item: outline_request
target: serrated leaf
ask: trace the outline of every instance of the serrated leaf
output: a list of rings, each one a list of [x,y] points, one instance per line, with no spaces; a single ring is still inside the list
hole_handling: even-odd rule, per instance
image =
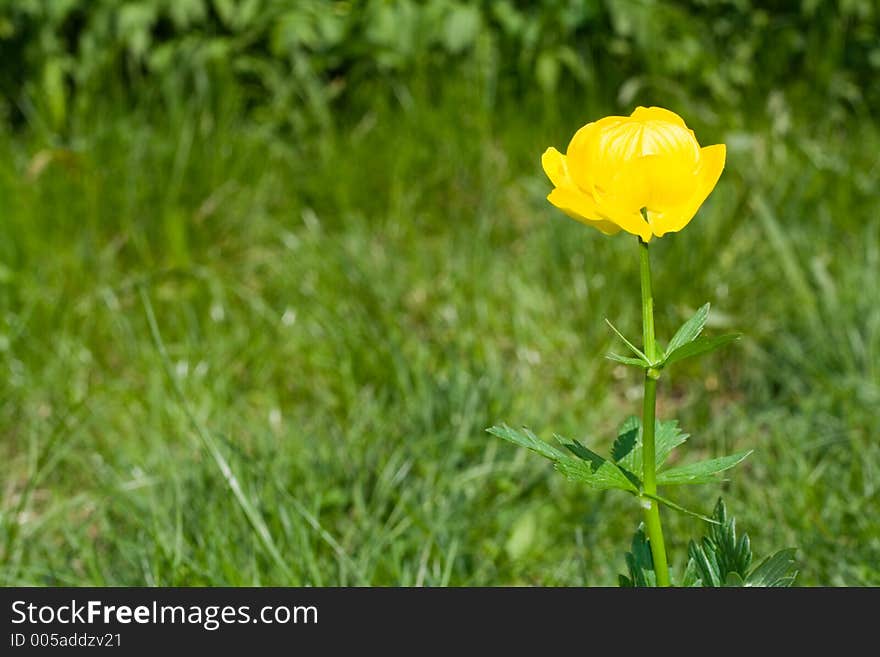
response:
[[[656,576],[654,571],[653,558],[650,548],[650,542],[645,533],[644,524],[640,524],[632,539],[630,551],[625,556],[629,576],[619,575],[619,583],[621,587],[656,587]]]
[[[702,581],[699,576],[696,566],[693,560],[689,560],[687,564],[683,575],[679,584],[680,587],[702,587]]]
[[[618,463],[628,455],[638,446],[640,446],[640,422],[638,418],[634,416],[630,416],[621,426],[618,431],[618,434],[612,446],[612,458]]]
[[[609,360],[615,361],[626,365],[638,367],[645,369],[650,368],[650,363],[640,358],[633,358],[620,355],[610,351],[606,356]]]
[[[745,533],[737,539],[735,518],[727,518],[726,507],[720,498],[714,509],[713,516],[718,523],[710,527],[704,540],[705,544],[716,552],[718,559],[719,566],[723,572],[736,572],[742,577],[746,577],[752,558],[749,539]]]
[[[674,485],[706,483],[714,480],[713,476],[733,467],[748,457],[752,450],[731,455],[685,465],[670,468],[657,473],[657,485]]]
[[[621,339],[630,349],[634,353],[642,360],[645,362],[650,363],[650,361],[645,354],[631,343],[607,318],[605,320],[608,325]]]
[[[576,458],[558,449],[537,437],[534,433],[525,428],[517,430],[505,425],[499,425],[486,429],[489,433],[539,454],[552,461],[558,471],[571,480],[585,483],[599,490],[618,489],[637,494],[639,490],[639,483],[633,480],[617,466],[576,441],[569,440],[556,435],[556,439],[579,458]]]
[[[714,512],[716,522],[699,544],[691,540],[688,547],[689,561],[685,572],[686,578],[691,582],[698,578],[704,587],[723,586],[791,586],[797,574],[793,562],[794,549],[783,550],[767,558],[756,568],[747,575],[752,558],[750,544],[747,534],[737,538],[734,519],[727,516],[723,501],[719,499]]]
[[[641,478],[643,473],[641,421],[635,416],[630,416],[621,426],[618,431],[618,435],[612,447],[612,456],[617,464],[629,472]],[[659,468],[666,460],[671,452],[688,439],[689,435],[681,431],[676,420],[658,421],[655,428],[655,467]]]
[[[562,445],[572,453],[583,461],[587,461],[594,469],[602,466],[607,460],[597,453],[591,450],[576,440],[566,438],[558,434],[554,434],[554,438]]]
[[[744,535],[737,540],[735,519],[728,518],[723,501],[719,498],[713,513],[714,523],[699,544],[692,541],[689,546],[689,557],[700,574],[705,586],[742,586],[742,582],[747,573],[751,560],[748,537]]]
[[[587,448],[579,442],[554,434],[556,439],[580,459],[574,463],[566,460],[558,460],[557,469],[571,479],[578,480],[599,489],[610,489],[614,488],[638,494],[639,490],[639,482],[620,469],[617,465]]]
[[[779,551],[768,557],[752,571],[746,579],[745,586],[754,587],[786,587],[792,585],[797,574],[794,558],[796,548],[788,548]]]
[[[524,427],[520,430],[514,429],[506,425],[497,425],[487,429],[487,432],[522,447],[524,447],[549,459],[555,461],[561,458],[568,458],[566,454],[548,443],[540,439],[532,432],[528,429]]]
[[[643,476],[643,466],[641,424],[639,420],[633,416],[627,419],[621,427],[616,440],[612,447],[612,455],[621,454],[620,458],[614,459],[620,467],[637,476]]]
[[[710,352],[741,338],[741,334],[737,333],[732,333],[719,336],[709,337],[701,337],[680,347],[669,353],[664,360],[663,365],[667,366],[686,358]]]
[[[677,420],[658,421],[655,430],[655,467],[660,468],[674,449],[688,440],[690,435],[680,430]]]
[[[665,351],[665,357],[667,357],[677,349],[691,342],[696,339],[704,328],[711,304],[707,303],[696,311],[696,313],[681,326],[673,337]]]
[[[598,490],[620,489],[637,495],[638,489],[619,468],[608,462],[594,470],[585,462],[571,459],[556,462],[555,466],[558,471],[570,480],[584,483]]]
[[[720,587],[722,582],[717,562],[715,559],[715,553],[711,550],[708,551],[691,539],[688,546],[689,564],[688,568],[692,563],[694,569],[699,575],[703,587]]]

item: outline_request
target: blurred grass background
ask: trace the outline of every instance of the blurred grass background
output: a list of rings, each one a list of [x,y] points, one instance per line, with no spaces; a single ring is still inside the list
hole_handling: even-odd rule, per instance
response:
[[[483,433],[493,423],[527,424],[544,437],[555,431],[605,448],[620,420],[640,407],[640,378],[602,357],[614,345],[605,316],[631,335],[640,333],[635,239],[602,237],[551,209],[538,157],[548,145],[564,148],[576,128],[603,115],[658,103],[682,114],[704,144],[726,142],[729,161],[719,186],[685,232],[658,241],[653,250],[658,334],[666,337],[706,299],[714,303],[709,331],[743,330],[744,343],[673,370],[661,388],[658,410],[693,434],[685,458],[756,449],[719,490],[760,556],[788,544],[800,547],[801,585],[880,585],[880,221],[878,211],[880,13],[872,0],[626,2],[554,0],[536,2],[196,0],[4,0],[0,9],[0,581],[7,584],[104,585],[551,585],[614,584],[638,516],[633,500],[590,492],[562,479],[543,461]],[[698,521],[665,513],[673,567],[682,568],[687,538],[702,531]],[[683,489],[681,502],[708,512],[720,487]]]

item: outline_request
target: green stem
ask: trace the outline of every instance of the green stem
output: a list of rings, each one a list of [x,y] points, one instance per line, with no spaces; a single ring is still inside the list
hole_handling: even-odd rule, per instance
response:
[[[646,372],[643,411],[643,484],[645,492],[657,496],[656,473],[655,420],[657,381],[661,372],[650,367]],[[643,325],[643,333],[645,354],[653,363],[658,357],[654,329],[653,302],[648,244],[639,238],[641,292]],[[670,585],[669,573],[658,503],[648,498],[642,498],[646,525],[658,586],[665,587]]]

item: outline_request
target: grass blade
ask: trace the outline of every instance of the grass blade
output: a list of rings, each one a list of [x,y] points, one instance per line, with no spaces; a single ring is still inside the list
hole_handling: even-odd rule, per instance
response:
[[[151,335],[166,374],[183,411],[204,446],[208,450],[234,497],[250,523],[267,552],[275,563],[287,577],[292,578],[292,574],[276,545],[262,516],[256,507],[247,497],[229,463],[222,453],[212,435],[198,420],[190,408],[186,397],[176,378],[164,343],[161,336],[149,296],[143,286],[139,286],[139,292],[146,315]]]

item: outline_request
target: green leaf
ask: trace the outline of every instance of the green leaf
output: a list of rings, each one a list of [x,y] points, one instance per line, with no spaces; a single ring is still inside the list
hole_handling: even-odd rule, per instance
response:
[[[605,355],[608,359],[628,365],[646,369],[650,367],[650,363],[639,358],[633,358],[624,356],[611,352]]]
[[[704,545],[716,552],[716,558],[722,573],[736,572],[741,578],[746,576],[752,558],[749,537],[744,534],[737,539],[735,518],[728,518],[723,501],[719,499],[712,514],[717,523],[710,527],[704,540]]]
[[[487,429],[487,432],[508,441],[537,453],[553,461],[569,457],[563,452],[546,442],[540,439],[528,429],[524,427],[522,430],[516,430],[506,425],[497,425]]]
[[[607,460],[597,453],[591,450],[579,442],[573,439],[568,439],[558,434],[554,434],[554,438],[563,446],[580,459],[589,463],[594,469],[602,466]]]
[[[606,318],[605,320],[608,325],[623,341],[630,349],[634,353],[642,360],[647,363],[651,362],[644,353],[637,348]]]
[[[635,416],[630,416],[621,426],[618,431],[618,435],[612,447],[612,456],[616,463],[627,471],[641,478],[643,473],[641,421]],[[686,441],[690,436],[681,431],[676,420],[658,421],[655,428],[655,467],[659,468],[665,461],[673,449]]]
[[[670,468],[657,473],[657,485],[665,485],[699,484],[713,481],[713,476],[733,467],[745,459],[753,450],[747,451],[704,461]]]
[[[658,421],[655,430],[655,467],[660,468],[674,449],[688,440],[690,435],[684,432],[679,428],[677,420]]]
[[[751,560],[750,544],[747,535],[737,538],[734,518],[728,518],[723,501],[719,498],[713,513],[715,524],[711,526],[707,534],[699,543],[690,540],[688,551],[690,559],[688,566],[696,571],[705,587],[740,586],[746,576]]]
[[[737,537],[734,519],[727,516],[723,501],[719,499],[714,512],[715,523],[699,543],[690,540],[688,550],[689,558],[684,579],[687,585],[697,585],[705,587],[734,586],[791,586],[797,574],[793,558],[795,550],[790,548],[779,552],[766,559],[750,573],[748,572],[752,559],[751,547],[747,534]]]
[[[563,461],[556,461],[555,466],[558,471],[570,480],[584,483],[598,490],[620,489],[638,495],[638,487],[618,468],[614,464],[607,462],[594,470],[585,462],[572,459]]]
[[[692,560],[689,560],[684,573],[679,584],[680,587],[702,587],[702,580],[701,580],[695,564]]]
[[[619,583],[621,587],[656,587],[656,581],[652,554],[650,548],[650,542],[645,533],[644,524],[640,524],[633,537],[630,551],[625,556],[629,577],[619,574]]]
[[[691,540],[688,547],[689,565],[693,564],[694,568],[699,575],[703,587],[720,587],[722,581],[714,549],[706,550],[702,546]]]
[[[628,455],[635,449],[641,445],[640,434],[640,420],[635,416],[630,416],[619,428],[617,437],[612,446],[612,458],[618,463]]]
[[[794,556],[796,552],[796,548],[788,548],[779,551],[768,557],[750,573],[745,582],[745,586],[754,587],[788,587],[792,585],[798,573],[795,566]]]
[[[711,304],[707,303],[696,311],[696,313],[681,326],[673,337],[665,351],[665,357],[667,357],[677,349],[695,340],[704,328]]]
[[[613,463],[577,442],[557,436],[554,438],[579,458],[573,457],[539,438],[526,427],[518,430],[505,425],[499,425],[486,429],[489,433],[539,454],[552,461],[558,471],[571,480],[585,483],[598,490],[619,489],[635,494],[639,493],[639,484]]]
[[[725,580],[724,587],[744,587],[744,581],[742,577],[736,572],[729,572]]]
[[[598,489],[621,489],[638,495],[640,483],[631,473],[626,473],[615,464],[577,442],[554,434],[556,439],[581,460],[573,463],[567,460],[559,460],[556,465],[557,469],[568,478],[586,483],[591,486]]]
[[[738,333],[734,333],[711,337],[700,337],[676,349],[668,354],[662,365],[667,366],[686,358],[705,353],[710,352],[740,338],[742,334]]]

